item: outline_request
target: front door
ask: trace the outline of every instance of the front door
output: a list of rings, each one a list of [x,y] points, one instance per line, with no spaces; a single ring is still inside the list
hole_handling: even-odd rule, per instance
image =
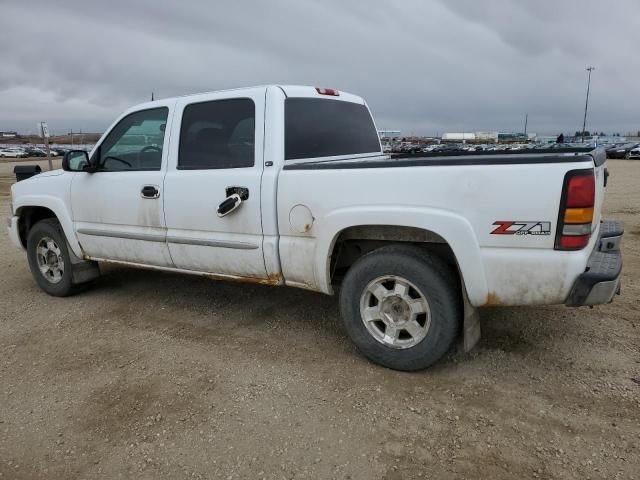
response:
[[[169,251],[177,268],[223,275],[263,279],[267,277],[263,255],[260,192],[263,165],[262,150],[264,131],[264,89],[256,89],[200,95],[177,101],[176,107],[176,125],[174,129],[176,141],[172,139],[169,164],[165,182],[165,213]]]
[[[166,146],[168,139],[164,137],[171,106],[157,102],[159,106],[127,114],[117,122],[93,153],[92,160],[100,163],[96,173],[75,173],[71,188],[71,200],[76,233],[85,254],[96,259],[124,261],[138,264],[173,267],[166,243],[166,228],[163,211],[163,179],[166,169]]]

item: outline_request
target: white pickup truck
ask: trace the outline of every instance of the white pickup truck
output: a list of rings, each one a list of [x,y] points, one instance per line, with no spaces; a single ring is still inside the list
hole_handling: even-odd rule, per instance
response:
[[[605,151],[563,150],[548,152],[446,154],[393,158],[383,155],[373,120],[364,99],[341,91],[303,86],[264,86],[193,95],[150,102],[128,109],[108,130],[90,153],[75,150],[65,155],[62,170],[41,173],[13,185],[9,233],[14,243],[25,250],[37,284],[50,295],[65,296],[100,274],[97,261],[268,284],[298,287],[329,294],[339,291],[345,329],[364,356],[387,367],[403,370],[424,369],[442,356],[460,338],[468,350],[480,336],[476,306],[560,304],[575,306],[608,303],[620,289],[622,225],[600,220],[607,177]]]

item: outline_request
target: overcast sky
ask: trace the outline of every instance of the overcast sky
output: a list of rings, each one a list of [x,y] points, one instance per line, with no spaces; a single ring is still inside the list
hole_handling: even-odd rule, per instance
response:
[[[165,97],[235,87],[274,83],[333,87],[363,96],[371,107],[379,128],[400,129],[405,134],[434,134],[446,131],[522,130],[526,111],[529,115],[529,132],[545,133],[574,132],[581,127],[587,83],[586,65],[594,65],[587,130],[640,131],[640,1],[636,0],[483,0],[323,1],[301,0],[235,1],[115,0],[1,0],[0,13],[0,130],[33,131],[38,120],[47,120],[52,131],[58,133],[74,130],[103,131],[122,110],[151,97]]]

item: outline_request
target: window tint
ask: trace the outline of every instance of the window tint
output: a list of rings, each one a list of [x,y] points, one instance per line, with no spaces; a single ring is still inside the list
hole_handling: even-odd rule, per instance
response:
[[[365,105],[335,100],[311,98],[288,98],[285,102],[285,160],[379,152],[380,146],[377,133],[371,117]]]
[[[162,107],[133,113],[123,118],[111,131],[102,143],[99,150],[99,163],[102,170],[112,171],[135,170],[160,170],[161,164],[165,130],[168,113],[168,108]]]
[[[242,98],[197,103],[191,104],[185,107],[183,114],[180,138],[178,169],[217,169],[250,167],[254,165],[255,122],[255,107],[252,99]]]

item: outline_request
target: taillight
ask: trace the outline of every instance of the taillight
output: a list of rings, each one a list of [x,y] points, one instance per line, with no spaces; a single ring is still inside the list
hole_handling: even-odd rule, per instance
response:
[[[555,246],[555,250],[578,250],[584,248],[589,242],[592,228],[595,200],[595,177],[592,169],[569,171],[565,176],[560,206]]]
[[[323,88],[317,87],[315,88],[318,94],[332,96],[339,96],[339,92],[337,90],[328,88]]]

